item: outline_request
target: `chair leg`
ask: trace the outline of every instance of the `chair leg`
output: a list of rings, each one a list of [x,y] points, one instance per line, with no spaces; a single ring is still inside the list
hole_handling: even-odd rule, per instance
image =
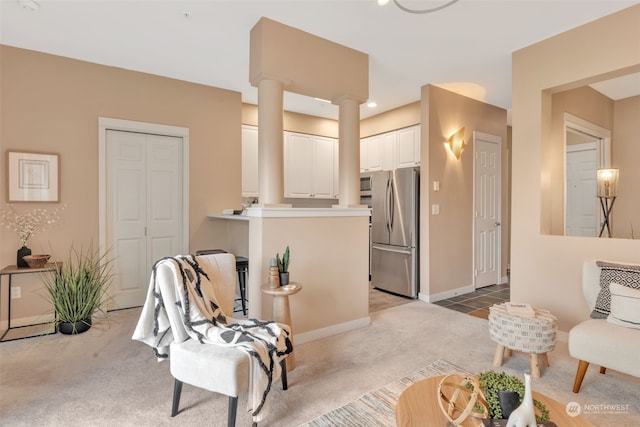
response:
[[[236,415],[237,409],[237,405],[238,397],[236,396],[229,396],[228,420],[228,427],[235,427]]]
[[[589,365],[589,362],[584,361],[580,359],[578,366],[575,378],[573,390],[574,393],[578,393],[580,390],[581,385],[586,372]]]
[[[281,377],[283,390],[287,390],[288,388],[287,372],[286,359],[282,359],[280,362],[281,370]]]
[[[494,356],[493,365],[496,366],[501,366],[503,362],[503,358],[505,350],[504,346],[497,344],[496,349]]]
[[[182,387],[183,383],[175,378],[174,387],[173,399],[171,417],[173,417],[177,414],[179,406],[179,402],[180,400]]]
[[[242,311],[243,311],[243,315],[247,316],[246,299],[246,270],[242,269],[244,270],[238,270],[238,276],[240,292]]]

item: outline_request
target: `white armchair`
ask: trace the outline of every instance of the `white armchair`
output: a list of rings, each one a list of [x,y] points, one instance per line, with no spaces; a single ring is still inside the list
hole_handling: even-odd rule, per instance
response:
[[[181,293],[185,292],[183,281],[184,271],[179,270],[174,262],[159,262],[155,269],[155,290],[150,286],[151,297],[156,301],[153,307],[145,307],[133,338],[142,340],[150,335],[159,336],[157,329],[151,334],[149,322],[144,320],[146,310],[157,310],[159,291],[169,326],[168,333],[173,335],[168,341],[157,337],[155,342],[144,341],[160,350],[156,350],[159,357],[167,357],[162,354],[163,344],[169,344],[170,371],[175,380],[171,417],[175,416],[178,412],[182,387],[184,383],[229,396],[228,426],[235,426],[236,413],[239,394],[248,388],[251,371],[249,354],[239,346],[222,345],[211,343],[202,343],[187,331],[186,322],[190,322],[180,311]],[[235,257],[231,254],[221,254],[197,256],[197,262],[209,279],[217,301],[223,313],[233,313],[236,282]],[[279,354],[280,369],[273,369],[271,381],[275,382],[280,374],[283,390],[287,390],[286,364],[284,356]],[[161,322],[156,311],[154,323]],[[163,341],[158,346],[158,339]],[[190,297],[189,303],[194,304]]]
[[[586,372],[591,362],[600,366],[600,373],[604,374],[608,368],[640,378],[640,329],[622,326],[613,323],[605,318],[587,320],[577,325],[570,330],[568,344],[570,355],[579,360],[573,388],[574,394],[579,392]],[[586,261],[583,266],[583,293],[590,309],[594,309],[601,288],[600,283],[601,267],[594,261]],[[628,264],[632,269],[640,269],[640,265]]]

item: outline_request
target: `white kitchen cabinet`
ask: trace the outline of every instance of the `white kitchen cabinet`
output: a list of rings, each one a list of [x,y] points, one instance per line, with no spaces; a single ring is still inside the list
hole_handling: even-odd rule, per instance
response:
[[[393,170],[396,166],[396,154],[397,136],[397,132],[387,132],[389,133],[382,134],[381,159],[382,170]]]
[[[256,126],[244,125],[242,127],[242,197],[258,197],[259,186],[258,185],[258,129]]]
[[[382,170],[382,147],[383,139],[382,135],[376,135],[361,139],[360,151],[360,172],[367,172]]]
[[[420,129],[419,125],[415,125],[395,131],[396,135],[395,164],[396,169],[397,168],[420,166]]]
[[[335,175],[335,160],[336,140],[332,138],[289,132],[285,132],[285,169],[284,173],[285,185],[284,192],[286,198],[316,198],[333,199],[335,195],[334,185]]]
[[[364,138],[361,140],[360,155],[360,172],[368,172],[384,170],[393,170],[396,166],[396,149],[397,133],[395,131],[385,133]]]
[[[336,140],[332,138],[313,136],[313,149],[314,153],[312,171],[313,176],[312,181],[312,197],[319,198],[327,198],[331,199],[335,197],[334,184],[335,172],[336,166],[334,161],[336,148]]]

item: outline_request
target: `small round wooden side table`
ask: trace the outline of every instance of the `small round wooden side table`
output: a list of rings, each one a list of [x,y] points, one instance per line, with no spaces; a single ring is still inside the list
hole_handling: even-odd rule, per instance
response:
[[[302,288],[302,284],[295,282],[290,282],[288,285],[272,288],[267,285],[262,285],[261,290],[264,294],[273,295],[272,312],[273,320],[278,323],[282,323],[290,326],[291,330],[291,335],[290,339],[293,346],[294,342],[293,337],[293,328],[291,318],[289,300],[288,296],[298,293]],[[292,351],[287,358],[287,370],[293,370],[295,367],[295,361],[294,352]]]
[[[438,403],[438,385],[444,376],[436,376],[421,380],[411,385],[402,392],[398,399],[395,410],[397,427],[417,427],[421,426],[428,427],[449,425]],[[570,416],[566,411],[566,405],[538,392],[533,391],[533,398],[538,400],[546,406],[550,413],[551,420],[559,427],[591,427],[594,425],[581,416]],[[467,427],[483,427],[481,419],[468,417],[460,426]]]

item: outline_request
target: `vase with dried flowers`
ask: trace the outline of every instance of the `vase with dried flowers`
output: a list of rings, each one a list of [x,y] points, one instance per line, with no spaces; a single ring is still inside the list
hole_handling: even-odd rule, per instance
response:
[[[64,210],[65,206],[53,209],[36,208],[22,213],[17,212],[12,204],[8,206],[0,211],[0,223],[4,228],[15,231],[20,239],[21,247],[17,252],[17,259],[16,263],[18,267],[29,267],[23,257],[31,254],[31,250],[26,246],[29,238],[38,233],[49,229],[60,222],[60,213]]]

